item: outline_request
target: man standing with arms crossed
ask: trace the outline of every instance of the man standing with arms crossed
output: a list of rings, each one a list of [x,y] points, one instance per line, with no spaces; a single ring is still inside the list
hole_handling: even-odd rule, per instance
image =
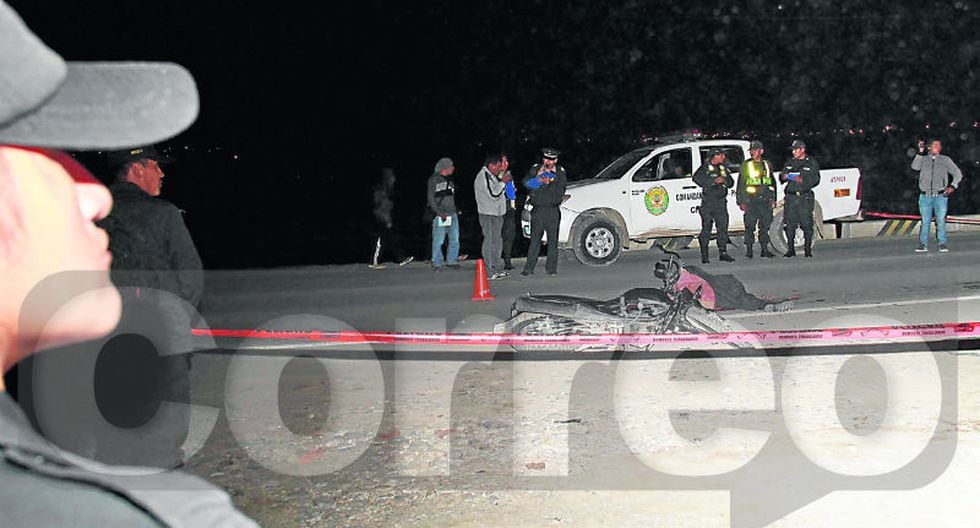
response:
[[[765,146],[758,140],[750,142],[749,151],[751,157],[741,164],[736,197],[737,203],[744,214],[746,258],[753,259],[753,248],[756,228],[758,224],[759,238],[761,249],[760,255],[765,258],[770,258],[774,256],[769,250],[770,239],[769,232],[772,221],[772,212],[776,197],[775,181],[770,163],[762,158]]]
[[[780,181],[786,183],[785,194],[784,221],[785,234],[787,239],[788,250],[784,257],[788,258],[796,256],[794,242],[797,227],[802,227],[805,242],[804,249],[805,257],[811,258],[814,228],[813,223],[813,215],[815,198],[812,189],[820,183],[819,162],[807,155],[805,142],[795,139],[791,145],[792,157],[786,162],[780,175]]]
[[[918,203],[921,219],[919,242],[916,252],[927,252],[932,219],[935,215],[938,247],[939,252],[948,252],[945,219],[948,207],[948,198],[956,189],[962,179],[962,172],[948,156],[941,154],[942,146],[940,139],[931,139],[927,150],[924,141],[919,141],[917,154],[912,161],[911,168],[918,171],[919,195]]]
[[[716,225],[716,242],[719,253],[719,260],[725,262],[735,261],[727,252],[729,218],[727,208],[727,198],[729,189],[734,186],[734,180],[724,165],[725,153],[719,148],[713,147],[708,152],[704,163],[698,169],[693,176],[693,182],[703,188],[701,204],[699,211],[702,224],[699,240],[702,263],[709,263],[708,250],[712,224]]]

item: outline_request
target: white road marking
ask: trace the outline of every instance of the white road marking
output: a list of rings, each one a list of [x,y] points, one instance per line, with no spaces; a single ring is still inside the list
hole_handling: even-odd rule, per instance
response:
[[[725,318],[734,319],[757,317],[770,317],[777,314],[784,314],[789,315],[801,313],[811,313],[832,311],[874,308],[897,306],[905,306],[923,304],[933,304],[937,303],[980,300],[980,295],[974,295],[931,299],[923,299],[903,301],[868,303],[864,304],[842,305],[814,307],[815,308],[792,309],[786,312],[750,312],[727,315],[724,315]]]

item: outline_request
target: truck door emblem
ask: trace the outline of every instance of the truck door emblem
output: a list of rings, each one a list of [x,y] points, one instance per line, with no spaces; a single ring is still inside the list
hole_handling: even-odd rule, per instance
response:
[[[645,196],[645,204],[647,209],[652,215],[657,216],[661,215],[667,210],[669,203],[669,196],[665,188],[661,186],[657,186],[650,189]]]

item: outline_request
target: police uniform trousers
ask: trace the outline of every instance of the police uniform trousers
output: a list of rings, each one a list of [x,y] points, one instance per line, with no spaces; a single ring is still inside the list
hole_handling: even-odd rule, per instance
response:
[[[708,248],[708,244],[713,224],[716,228],[716,241],[718,249],[720,253],[727,253],[728,233],[729,218],[727,208],[727,203],[724,199],[720,201],[702,202],[699,212],[701,219],[701,230],[698,237],[702,255],[707,255]]]
[[[812,246],[813,234],[813,224],[814,196],[812,192],[798,193],[787,192],[785,197],[784,220],[784,225],[788,246],[792,251],[795,236],[797,228],[802,228],[804,236],[806,252],[809,252]]]
[[[560,221],[560,210],[558,206],[550,206],[536,205],[531,211],[531,225],[530,244],[524,269],[527,273],[533,273],[540,251],[543,235],[547,234],[547,248],[546,269],[548,273],[556,273],[558,264],[558,233]]]
[[[773,218],[772,203],[770,199],[766,197],[756,197],[748,200],[745,205],[744,219],[745,231],[745,245],[747,250],[750,251],[756,240],[755,231],[758,226],[758,238],[762,251],[768,250],[770,241],[769,232]]]

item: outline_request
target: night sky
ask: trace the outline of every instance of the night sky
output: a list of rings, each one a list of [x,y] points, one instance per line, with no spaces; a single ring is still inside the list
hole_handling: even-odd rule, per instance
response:
[[[208,268],[366,262],[372,249],[370,188],[388,165],[399,177],[395,214],[417,257],[428,254],[422,217],[425,182],[439,156],[456,160],[460,203],[470,218],[463,222],[463,252],[477,253],[480,239],[470,184],[487,152],[506,150],[516,172],[526,171],[544,145],[558,147],[571,179],[589,178],[608,161],[638,145],[642,138],[695,127],[704,133],[762,138],[773,161],[782,162],[793,133],[801,135],[824,167],[858,165],[864,172],[866,206],[912,213],[912,178],[904,152],[917,138],[938,134],[969,180],[951,202],[951,214],[980,212],[977,194],[980,73],[980,8],[968,0],[928,3],[870,1],[598,2],[594,0],[447,2],[233,2],[228,0],[70,1],[11,0],[11,4],[41,38],[68,60],[167,60],[185,65],[198,80],[202,113],[191,129],[163,145],[179,156],[169,170],[164,195],[181,207]],[[98,172],[99,157],[82,157]]]

